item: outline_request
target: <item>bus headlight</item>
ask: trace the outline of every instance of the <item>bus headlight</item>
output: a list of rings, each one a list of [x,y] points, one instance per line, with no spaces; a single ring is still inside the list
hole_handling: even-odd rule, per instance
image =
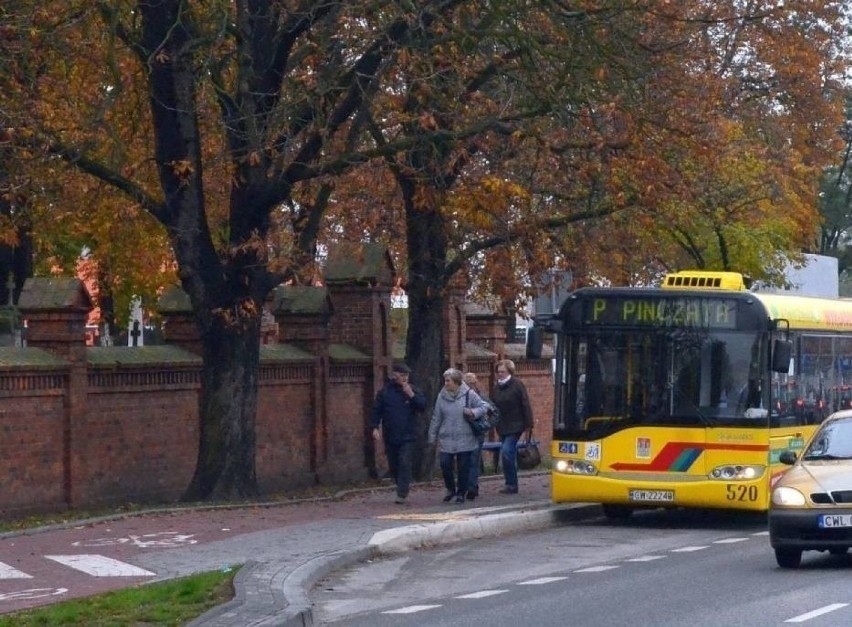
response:
[[[750,480],[758,478],[763,475],[766,466],[758,465],[724,465],[714,468],[709,474],[709,478],[717,480],[723,480],[727,481],[736,480]]]
[[[556,471],[565,474],[572,474],[593,475],[597,474],[597,468],[592,464],[583,460],[560,459],[555,462],[554,467]]]
[[[771,498],[774,505],[793,507],[800,507],[805,505],[806,501],[805,496],[797,490],[789,487],[782,486],[773,490]]]

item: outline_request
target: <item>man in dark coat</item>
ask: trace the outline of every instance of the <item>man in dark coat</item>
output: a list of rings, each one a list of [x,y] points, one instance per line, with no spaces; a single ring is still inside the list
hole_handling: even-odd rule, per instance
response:
[[[409,492],[412,473],[412,455],[417,432],[416,413],[426,409],[426,399],[424,394],[409,383],[410,368],[404,363],[394,363],[391,376],[377,395],[374,404],[372,414],[373,437],[377,440],[382,434],[390,473],[396,483],[397,495],[395,503],[404,504]]]
[[[533,416],[527,391],[524,385],[518,378],[514,377],[515,365],[510,359],[498,360],[496,368],[497,382],[492,392],[491,401],[499,411],[500,419],[497,425],[497,432],[501,439],[501,461],[505,481],[505,485],[499,492],[503,494],[517,494],[519,487],[517,469],[517,445],[522,433],[533,428]]]

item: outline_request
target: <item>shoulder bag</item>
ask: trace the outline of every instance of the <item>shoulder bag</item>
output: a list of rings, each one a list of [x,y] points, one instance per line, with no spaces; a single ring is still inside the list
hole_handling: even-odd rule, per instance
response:
[[[523,470],[532,470],[541,464],[541,455],[539,450],[537,441],[532,439],[532,428],[526,433],[526,439],[519,442],[517,453],[517,459],[518,467]]]
[[[474,435],[478,437],[483,436],[492,428],[487,416],[487,412],[479,417],[465,417],[472,430]],[[468,408],[469,398],[469,390],[465,396],[465,408]]]

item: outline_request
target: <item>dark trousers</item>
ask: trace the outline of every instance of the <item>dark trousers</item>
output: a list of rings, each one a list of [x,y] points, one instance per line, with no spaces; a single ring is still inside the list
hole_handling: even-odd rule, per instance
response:
[[[414,442],[408,442],[392,443],[385,442],[385,449],[389,468],[389,472],[396,484],[398,497],[406,498],[409,493],[412,474],[412,455]]]
[[[466,451],[457,453],[440,452],[440,465],[446,489],[449,494],[460,496],[464,496],[468,489],[472,451]]]
[[[468,491],[472,491],[478,497],[478,484],[480,473],[481,459],[482,455],[483,439],[479,440],[477,448],[471,452],[470,469],[468,487]]]

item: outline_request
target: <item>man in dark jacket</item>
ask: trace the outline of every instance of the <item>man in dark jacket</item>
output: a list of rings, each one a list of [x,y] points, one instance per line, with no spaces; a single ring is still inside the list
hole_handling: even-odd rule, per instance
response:
[[[519,488],[517,469],[517,445],[522,433],[533,428],[533,416],[527,390],[521,381],[513,376],[515,372],[515,365],[510,359],[499,360],[496,366],[497,383],[492,392],[491,401],[499,411],[500,419],[497,425],[497,432],[501,439],[501,460],[505,482],[505,486],[499,491],[503,494],[516,494]]]
[[[425,395],[409,383],[410,368],[404,363],[394,363],[391,377],[377,394],[372,413],[373,438],[377,440],[383,433],[384,445],[390,473],[396,483],[397,495],[395,503],[404,504],[409,492],[412,472],[412,451],[416,438],[416,413],[426,409]]]

